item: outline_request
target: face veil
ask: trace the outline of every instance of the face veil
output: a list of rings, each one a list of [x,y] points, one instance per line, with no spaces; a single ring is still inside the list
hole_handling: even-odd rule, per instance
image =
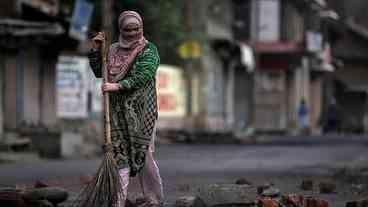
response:
[[[119,17],[119,33],[120,31],[119,37],[119,41],[120,47],[124,48],[129,49],[136,47],[145,42],[145,39],[143,33],[143,23],[142,19],[138,13],[133,11],[124,11]],[[130,28],[134,28],[137,30],[131,31],[126,31]]]
[[[119,32],[119,41],[117,46],[110,48],[108,58],[109,82],[116,82],[124,78],[136,56],[143,50],[147,43],[147,41],[143,34],[143,23],[142,19],[138,13],[133,11],[126,11],[121,13],[118,20]]]

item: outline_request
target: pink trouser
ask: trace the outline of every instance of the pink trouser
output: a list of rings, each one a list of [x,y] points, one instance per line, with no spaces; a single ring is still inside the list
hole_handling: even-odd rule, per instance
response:
[[[144,167],[139,174],[135,177],[130,178],[129,173],[130,168],[125,168],[118,171],[122,180],[123,196],[120,200],[119,207],[124,207],[125,201],[128,197],[128,191],[129,193],[129,197],[136,198],[140,197],[140,195],[143,195],[143,198],[148,200],[156,204],[160,204],[163,198],[163,192],[162,181],[160,176],[158,167],[153,157],[154,148],[155,130],[154,131],[154,135],[149,147],[146,157],[146,161]]]

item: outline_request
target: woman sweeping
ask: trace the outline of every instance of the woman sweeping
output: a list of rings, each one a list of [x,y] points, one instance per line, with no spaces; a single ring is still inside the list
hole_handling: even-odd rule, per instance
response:
[[[125,11],[119,16],[118,23],[120,33],[118,42],[114,43],[109,47],[107,59],[108,82],[103,84],[102,89],[103,92],[109,92],[110,102],[111,132],[111,136],[113,147],[114,158],[119,168],[119,172],[122,182],[122,186],[124,196],[119,201],[121,207],[125,206],[126,201],[128,194],[128,184],[130,189],[140,189],[144,199],[140,199],[140,205],[149,207],[156,206],[160,206],[162,201],[162,184],[157,165],[153,158],[155,130],[155,126],[157,118],[157,102],[155,82],[156,71],[160,61],[156,46],[152,43],[147,41],[143,35],[143,23],[142,19],[138,13],[131,11]],[[100,78],[102,74],[101,46],[103,45],[104,37],[103,33],[100,33],[92,39],[92,49],[89,55],[90,64],[96,77]]]

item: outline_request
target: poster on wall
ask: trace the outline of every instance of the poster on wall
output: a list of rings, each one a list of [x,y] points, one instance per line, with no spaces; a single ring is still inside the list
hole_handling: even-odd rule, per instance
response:
[[[318,32],[311,31],[307,31],[306,33],[307,49],[310,52],[320,52],[322,51],[323,39],[322,34]]]
[[[60,56],[57,66],[57,114],[59,118],[71,119],[84,118],[88,118],[88,92],[90,87],[89,72],[90,72],[88,63],[88,59],[84,57],[68,56]]]
[[[92,112],[95,113],[102,113],[103,109],[103,98],[101,90],[102,80],[102,78],[97,79],[93,77],[92,80],[94,80],[91,86],[91,94],[92,100],[91,98],[92,104]],[[93,73],[92,76],[94,76]]]
[[[185,98],[185,89],[183,72],[178,68],[172,66],[164,65],[160,65],[157,76],[158,101],[158,106],[159,110],[158,112],[160,117],[181,117],[185,116],[186,111],[185,109],[186,105]]]
[[[91,19],[93,11],[94,5],[85,0],[77,0],[74,9],[73,14],[70,25],[69,33],[70,37],[74,38],[77,40],[81,41],[85,41],[87,38],[87,33],[88,29]]]
[[[267,41],[265,42],[271,41],[271,42],[275,41],[279,41],[280,37],[280,1],[278,0],[258,0],[256,1],[257,5],[257,26],[258,35],[257,37],[258,41]]]

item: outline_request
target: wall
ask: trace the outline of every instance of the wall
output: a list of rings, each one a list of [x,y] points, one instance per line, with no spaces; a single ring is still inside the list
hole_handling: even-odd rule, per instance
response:
[[[244,129],[244,127],[247,127],[253,124],[251,120],[251,116],[252,116],[251,112],[252,102],[253,99],[251,98],[253,93],[252,86],[252,74],[248,74],[245,68],[240,67],[235,69],[235,78],[234,97],[235,101],[234,106],[235,104],[234,111],[234,129],[239,130]]]
[[[182,129],[186,127],[184,123],[187,114],[186,107],[186,92],[187,86],[185,85],[185,81],[182,69],[173,66],[167,65],[161,65],[158,69],[157,78],[157,84],[156,82],[158,97],[158,113],[159,117],[157,125],[159,129]]]
[[[367,131],[368,127],[368,123],[364,120],[368,120],[368,114],[366,110],[367,106],[366,94],[368,90],[368,65],[362,64],[349,64],[347,63],[344,68],[336,71],[335,76],[338,80],[343,82],[346,87],[344,91],[338,91],[339,93],[337,100],[342,110],[343,122],[343,127],[348,130],[352,130],[354,128],[359,128],[364,126],[364,130]]]
[[[56,57],[48,57],[42,58],[43,64],[40,63],[40,59],[39,50],[35,48],[28,48],[21,52],[9,53],[6,54],[4,75],[6,84],[4,87],[4,117],[8,117],[4,121],[4,127],[7,129],[15,129],[22,120],[36,124],[42,123],[47,126],[52,126],[56,124],[56,110],[55,77],[56,79],[55,67]]]
[[[224,90],[224,74],[222,66],[222,63],[211,48],[207,48],[207,49],[203,54],[202,61],[204,73],[205,82],[201,83],[206,85],[203,91],[202,91],[207,99],[202,103],[202,109],[205,110],[207,118],[207,125],[208,129],[213,130],[223,130],[225,126],[225,122],[224,117],[225,113]]]
[[[273,71],[262,69],[255,72],[254,91],[254,123],[257,130],[262,131],[276,131],[285,130],[287,125],[287,118],[286,105],[287,101],[286,84],[286,75],[285,71]]]
[[[4,124],[3,119],[4,121],[3,116],[4,115],[3,113],[4,105],[3,107],[4,101],[4,83],[5,85],[4,78],[5,71],[4,65],[5,67],[4,56],[5,58],[4,54],[0,53],[0,141],[2,140],[3,136],[3,126]]]
[[[224,87],[224,94],[225,114],[224,114],[226,122],[226,129],[229,130],[233,130],[234,128],[234,123],[235,119],[234,115],[235,113],[234,109],[235,105],[235,99],[234,94],[235,96],[235,80],[236,74],[235,76],[235,61],[233,61],[234,63],[229,64],[228,66],[224,68],[225,77],[224,82],[225,82]]]
[[[232,12],[223,12],[226,11],[232,11],[232,5],[231,1],[217,1],[211,0],[213,1],[208,1],[208,9],[206,13],[207,14],[207,18],[206,27],[208,38],[215,39],[224,39],[231,40],[233,36],[232,33]]]
[[[40,120],[40,112],[41,108],[40,95],[40,68],[39,60],[40,62],[39,54],[39,50],[33,48],[31,49],[25,49],[24,54],[24,62],[23,77],[24,81],[23,88],[24,94],[23,92],[24,97],[23,104],[24,105],[23,112],[23,119],[28,122],[35,123],[33,124],[38,124]]]
[[[359,65],[352,65],[346,64],[344,68],[335,72],[336,76],[336,78],[347,84],[348,87],[353,90],[363,90],[367,91],[368,89],[368,64],[366,65],[363,64]]]
[[[304,37],[304,21],[303,17],[297,9],[292,3],[291,1],[282,1],[283,6],[282,9],[281,36],[281,38],[288,41],[299,42],[303,41]]]
[[[322,78],[318,77],[312,80],[311,79],[310,92],[310,120],[311,132],[314,134],[320,134],[321,130],[319,121],[320,121],[322,109],[322,90],[323,92],[322,83]]]
[[[41,68],[42,72],[41,71],[42,77],[41,86],[42,90],[41,103],[41,121],[44,125],[48,126],[52,126],[56,124],[57,120],[56,111],[56,70],[55,66],[57,61],[56,57],[48,57],[42,60],[44,60],[44,61]]]
[[[294,69],[290,71],[287,77],[287,81],[286,85],[287,89],[287,106],[288,106],[286,110],[287,110],[287,121],[288,132],[294,134],[297,126],[296,113],[295,104],[296,96],[297,84],[295,80],[295,71]]]
[[[4,117],[6,117],[6,119],[4,119],[4,127],[7,129],[12,129],[16,128],[17,117],[20,113],[17,113],[16,95],[17,91],[17,66],[16,68],[17,63],[16,58],[17,58],[17,54],[6,54],[5,59],[4,57],[5,63],[5,74],[4,74],[6,85],[5,83],[4,92]]]

